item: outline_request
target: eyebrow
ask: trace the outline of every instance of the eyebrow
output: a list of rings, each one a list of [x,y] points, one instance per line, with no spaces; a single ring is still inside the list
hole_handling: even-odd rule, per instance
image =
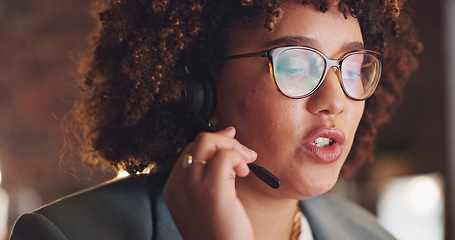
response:
[[[317,41],[311,38],[310,38],[303,36],[288,36],[276,39],[275,39],[266,43],[265,46],[267,47],[271,47],[287,45],[299,45],[316,47],[317,45]],[[355,42],[350,42],[343,44],[341,48],[342,50],[363,49],[365,48],[363,43],[359,41],[353,41]]]
[[[276,39],[275,39],[266,43],[265,46],[268,47],[272,47],[282,45],[313,45],[317,42],[316,41],[310,38],[302,36],[288,36]]]

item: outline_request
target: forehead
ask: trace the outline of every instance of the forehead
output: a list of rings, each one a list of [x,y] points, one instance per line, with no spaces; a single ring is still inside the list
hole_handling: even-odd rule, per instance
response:
[[[337,7],[329,8],[328,12],[323,13],[311,5],[304,5],[299,1],[286,1],[281,7],[281,16],[276,22],[274,30],[270,32],[265,29],[263,24],[257,24],[257,26],[251,28],[247,28],[240,26],[232,28],[229,34],[226,48],[227,54],[235,54],[254,51],[260,51],[272,47],[283,45],[303,45],[317,48],[327,54],[337,54],[338,52],[347,51],[346,46],[362,45],[363,41],[360,28],[357,19],[344,15],[338,11]]]

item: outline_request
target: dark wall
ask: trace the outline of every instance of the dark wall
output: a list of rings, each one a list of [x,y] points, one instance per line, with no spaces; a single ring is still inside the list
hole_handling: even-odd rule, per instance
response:
[[[27,210],[27,198],[36,200],[34,204],[47,203],[67,194],[100,181],[105,178],[95,177],[88,179],[90,172],[85,168],[78,179],[66,173],[72,170],[60,161],[60,152],[63,145],[62,130],[60,126],[63,115],[70,107],[78,91],[77,82],[80,77],[77,72],[77,61],[83,52],[88,50],[88,35],[94,28],[94,21],[89,15],[89,0],[53,0],[39,1],[17,0],[1,0],[0,5],[0,168],[2,172],[2,185],[9,193],[11,206],[10,217],[11,221],[15,220],[19,211]]]

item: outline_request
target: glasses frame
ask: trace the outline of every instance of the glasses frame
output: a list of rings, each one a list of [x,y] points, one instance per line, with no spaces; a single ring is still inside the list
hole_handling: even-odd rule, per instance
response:
[[[328,58],[325,54],[318,50],[314,48],[305,46],[300,46],[291,45],[287,46],[283,46],[275,47],[270,49],[257,52],[238,54],[224,57],[228,60],[233,59],[255,57],[267,57],[269,60],[269,71],[274,83],[275,87],[279,92],[287,97],[295,99],[299,99],[304,98],[309,96],[319,89],[319,88],[323,83],[326,77],[328,72],[332,67],[336,67],[337,71],[336,72],[340,84],[342,89],[346,96],[353,100],[360,101],[364,100],[370,97],[375,91],[377,87],[382,73],[382,69],[385,63],[385,58],[377,52],[369,50],[361,49],[354,50],[346,52],[338,59],[332,59]],[[275,62],[274,57],[283,52],[290,49],[302,49],[310,51],[315,53],[319,55],[324,59],[325,67],[324,72],[321,77],[317,85],[308,93],[304,95],[295,97],[286,95],[279,87],[276,80],[274,70]],[[379,62],[378,73],[373,81],[373,91],[365,97],[361,98],[356,98],[352,96],[347,92],[345,88],[342,80],[341,67],[343,62],[346,58],[356,54],[368,54],[373,56],[377,58]]]

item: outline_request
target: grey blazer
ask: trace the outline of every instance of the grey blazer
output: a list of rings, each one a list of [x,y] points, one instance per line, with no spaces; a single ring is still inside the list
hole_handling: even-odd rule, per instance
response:
[[[163,178],[151,175],[142,175],[113,181],[64,198],[20,217],[15,224],[11,237],[13,240],[36,239],[63,240],[67,239],[82,240],[98,240],[105,239],[114,240],[118,239],[125,240],[130,239],[145,240],[182,239],[172,219],[162,195]],[[309,200],[301,201],[300,206],[311,226],[315,239],[320,240],[376,240],[395,239],[378,224],[375,217],[352,203],[326,195]]]

